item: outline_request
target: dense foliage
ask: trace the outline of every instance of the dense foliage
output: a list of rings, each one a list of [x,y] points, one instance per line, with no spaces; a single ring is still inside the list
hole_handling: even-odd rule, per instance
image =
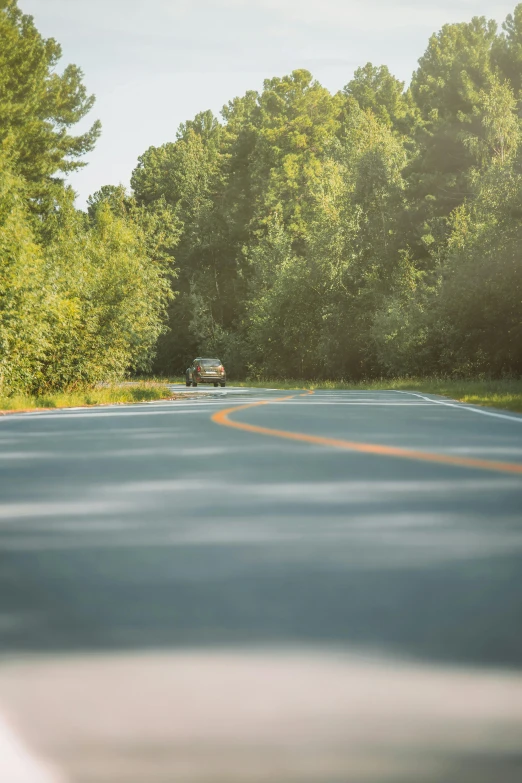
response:
[[[522,374],[522,150],[520,146],[520,118],[522,110],[522,8],[520,4],[498,32],[495,23],[479,17],[468,23],[447,25],[432,37],[407,90],[384,65],[360,67],[343,90],[333,96],[304,70],[265,81],[263,90],[234,99],[223,110],[221,120],[206,111],[180,127],[176,140],[143,153],[131,181],[137,203],[149,211],[161,198],[174,210],[182,228],[176,255],[179,294],[169,308],[170,331],[160,338],[157,369],[166,373],[182,371],[193,354],[219,354],[232,374],[313,378],[341,377],[354,379],[391,374]]]
[[[333,95],[304,70],[265,81],[262,92],[252,91],[225,106],[219,119],[207,110],[180,126],[175,140],[144,151],[132,176],[132,197],[120,187],[106,185],[90,198],[87,213],[77,211],[63,177],[80,165],[100,134],[98,122],[86,133],[74,136],[71,129],[93,107],[78,68],[69,66],[59,74],[60,46],[53,40],[44,40],[14,0],[0,0],[0,391],[38,391],[79,386],[123,377],[127,372],[152,367],[165,374],[181,373],[195,354],[218,354],[231,375],[356,379],[399,374],[522,375],[522,351],[522,3],[500,29],[484,18],[447,26],[432,36],[407,89],[384,65],[359,67],[344,89]]]
[[[15,0],[0,0],[0,392],[38,392],[75,387],[123,377],[131,369],[148,369],[158,337],[164,327],[164,312],[171,297],[172,252],[180,233],[171,209],[159,199],[151,209],[144,210],[117,188],[104,188],[91,199],[88,216],[73,207],[74,194],[64,185],[62,175],[84,164],[78,159],[92,148],[100,130],[98,122],[85,134],[73,137],[70,128],[90,110],[94,99],[87,95],[79,69],[69,65],[60,75],[55,69],[60,57],[60,47],[53,39],[43,40],[30,18],[21,12]]]

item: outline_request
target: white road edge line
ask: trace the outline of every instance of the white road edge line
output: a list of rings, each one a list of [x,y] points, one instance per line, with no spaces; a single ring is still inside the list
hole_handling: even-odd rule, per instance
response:
[[[466,405],[466,404],[456,402],[448,402],[428,397],[419,393],[416,393],[399,390],[389,390],[401,394],[406,394],[417,397],[423,400],[440,405],[468,411],[473,413],[522,423],[522,416],[514,416],[484,410],[478,407]]]
[[[343,400],[328,402],[301,400],[291,400],[278,402],[274,401],[270,402],[271,407],[280,405],[287,407],[292,405],[297,406],[359,406],[402,407],[430,407],[430,403],[423,402],[409,401],[402,402],[389,400],[385,402],[369,401],[343,401]],[[430,401],[433,406],[437,403]]]
[[[49,765],[34,756],[25,745],[21,739],[9,726],[4,717],[0,713],[0,780],[4,783],[65,783],[65,778]]]

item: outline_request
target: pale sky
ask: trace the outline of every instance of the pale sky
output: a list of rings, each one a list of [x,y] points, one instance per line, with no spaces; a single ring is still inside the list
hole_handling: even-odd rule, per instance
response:
[[[408,83],[430,35],[447,22],[468,21],[474,16],[485,16],[501,22],[517,3],[488,0],[288,0],[19,0],[20,9],[34,16],[37,27],[45,37],[55,37],[63,47],[62,66],[72,62],[84,69],[86,88],[98,98],[84,126],[99,118],[104,128],[95,151],[87,157],[89,165],[69,179],[78,194],[78,205],[83,207],[87,196],[105,184],[128,184],[139,155],[149,147],[174,140],[178,124],[209,108],[217,114],[227,101],[252,89],[261,89],[263,79],[283,75],[297,68],[306,68],[333,93],[349,82],[355,69],[369,61],[376,65],[386,64],[397,77]]]

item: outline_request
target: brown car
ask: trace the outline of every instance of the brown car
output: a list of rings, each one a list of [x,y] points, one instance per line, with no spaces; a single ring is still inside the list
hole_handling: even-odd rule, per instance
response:
[[[197,357],[186,371],[186,386],[191,386],[195,387],[200,383],[212,383],[216,388],[218,385],[225,388],[226,382],[226,374],[225,369],[219,359],[213,358],[207,358]]]

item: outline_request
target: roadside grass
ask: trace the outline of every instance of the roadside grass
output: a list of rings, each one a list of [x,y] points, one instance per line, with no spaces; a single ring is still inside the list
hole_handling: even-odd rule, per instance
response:
[[[356,383],[344,381],[315,381],[311,382],[292,379],[279,380],[269,379],[248,380],[233,385],[285,389],[303,389],[371,390],[386,390],[391,389],[441,395],[461,402],[522,412],[522,379],[489,380],[485,379],[472,379],[466,380],[435,378],[407,378],[383,379]]]
[[[128,384],[115,384],[71,392],[61,392],[38,395],[24,395],[0,396],[0,411],[13,411],[41,409],[93,406],[97,405],[121,403],[133,403],[166,399],[171,399],[175,397],[165,384],[151,381]]]
[[[185,375],[173,376],[175,375],[135,375],[130,380],[131,382],[143,384],[151,383],[170,384],[185,384]]]
[[[491,380],[481,379],[459,380],[433,377],[435,378],[408,378],[382,379],[357,383],[345,381],[304,381],[296,379],[250,379],[243,381],[231,381],[232,386],[293,390],[302,389],[312,390],[321,389],[365,391],[394,389],[440,395],[466,403],[522,412],[522,379]],[[0,396],[0,411],[13,411],[77,407],[124,403],[133,403],[178,398],[186,395],[171,393],[166,383],[185,383],[184,378],[172,377],[132,381],[127,383],[114,384],[70,392],[61,392],[39,395],[24,395]]]

